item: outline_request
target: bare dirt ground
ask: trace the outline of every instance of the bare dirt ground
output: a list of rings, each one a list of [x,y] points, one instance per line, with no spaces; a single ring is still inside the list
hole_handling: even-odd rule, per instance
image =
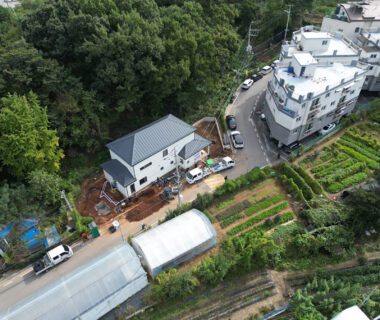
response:
[[[214,143],[210,145],[210,155],[208,155],[212,158],[216,158],[221,156],[222,155],[224,156],[232,154],[230,150],[224,150],[224,152],[222,146],[218,133],[217,128],[214,122],[209,122],[203,121],[203,122],[195,126],[196,129],[197,127],[197,133],[203,137],[213,142]]]

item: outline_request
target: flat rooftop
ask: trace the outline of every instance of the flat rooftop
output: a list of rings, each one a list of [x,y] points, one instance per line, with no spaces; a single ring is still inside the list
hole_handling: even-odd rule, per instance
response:
[[[313,58],[313,57],[310,53],[304,52],[295,52],[293,56],[301,66],[306,66],[312,64],[317,64],[317,60]]]
[[[279,79],[284,79],[286,85],[290,85],[294,86],[293,97],[296,98],[301,95],[305,95],[310,92],[313,92],[315,96],[324,92],[327,86],[334,88],[340,84],[342,79],[348,80],[353,78],[356,72],[360,73],[364,71],[364,70],[358,67],[349,66],[345,66],[339,63],[335,63],[330,66],[317,66],[313,78],[299,77],[294,77],[293,73],[288,73],[288,68],[285,67],[279,68],[276,74]]]
[[[328,39],[332,38],[332,36],[331,34],[327,32],[309,31],[306,31],[302,32],[303,37],[307,39]]]
[[[377,42],[375,41],[380,41],[380,33],[373,33],[363,32],[362,35],[367,39],[375,43]]]
[[[336,55],[341,56],[353,56],[358,55],[358,51],[343,40],[336,38],[330,34],[325,32],[303,32],[302,34],[304,35],[313,33],[316,34],[322,33],[330,36],[329,38],[325,36],[319,38],[324,39],[330,39],[329,45],[322,50],[313,50],[313,56],[332,56],[336,50]],[[302,52],[295,47],[289,47],[288,54],[292,55],[296,52]],[[301,40],[301,34],[297,34],[295,38],[298,44]],[[317,37],[313,38],[317,40]]]

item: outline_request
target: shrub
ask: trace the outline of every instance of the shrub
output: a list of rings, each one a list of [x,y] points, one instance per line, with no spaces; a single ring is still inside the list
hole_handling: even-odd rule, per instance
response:
[[[303,178],[306,183],[310,186],[314,193],[318,194],[322,194],[323,192],[321,185],[313,178],[302,168],[301,167],[293,166],[293,169]]]
[[[243,214],[239,213],[236,214],[231,216],[224,220],[222,220],[220,224],[222,228],[224,228],[232,224],[242,218],[243,218]]]
[[[203,211],[209,206],[212,204],[214,198],[212,193],[206,193],[200,194],[198,193],[196,198],[193,202],[192,200],[192,208],[195,208],[201,211]]]
[[[341,182],[335,183],[327,187],[327,190],[332,193],[336,193],[344,189],[354,185],[362,182],[367,179],[368,175],[366,172],[361,172],[342,180]]]
[[[231,216],[241,212],[252,205],[251,204],[248,200],[245,200],[245,201],[238,203],[224,210],[218,214],[216,215],[216,219],[220,221],[225,219]]]
[[[258,222],[268,217],[278,213],[289,206],[288,202],[284,202],[268,210],[264,211],[257,215],[251,218],[239,225],[235,227],[227,232],[228,235],[234,235],[249,227]]]
[[[253,204],[246,210],[245,209],[245,214],[248,216],[250,216],[260,211],[269,207],[274,204],[278,203],[283,200],[285,199],[284,195],[280,194],[279,194],[269,198],[265,198],[260,200]]]
[[[300,201],[306,205],[307,206],[309,206],[307,201],[304,196],[302,190],[294,183],[293,179],[290,179],[288,178],[284,175],[283,174],[280,178],[285,187],[290,194],[296,199]]]
[[[287,163],[282,163],[279,168],[281,172],[287,176],[289,178],[293,179],[293,180],[297,185],[302,192],[305,198],[308,200],[312,199],[313,195],[313,191],[310,187],[300,175]]]
[[[335,146],[342,151],[346,153],[354,158],[367,164],[369,168],[374,169],[374,170],[380,168],[380,165],[374,160],[370,159],[367,157],[349,147],[343,145],[339,143],[334,143]]]
[[[215,207],[215,208],[219,210],[222,209],[227,206],[233,202],[234,198],[233,194],[232,196],[230,196],[226,199],[223,201],[218,203]]]

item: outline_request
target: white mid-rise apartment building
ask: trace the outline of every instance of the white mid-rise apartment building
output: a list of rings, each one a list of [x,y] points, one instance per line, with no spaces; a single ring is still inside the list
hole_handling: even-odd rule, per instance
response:
[[[360,51],[355,44],[339,35],[316,31],[310,25],[294,33],[291,41],[284,44],[281,51],[280,62],[275,66],[273,78],[269,81],[266,93],[266,104],[264,111],[271,136],[278,141],[279,145],[288,145],[301,140],[312,134],[317,132],[327,125],[333,122],[339,122],[342,117],[352,112],[364,82],[367,69],[367,65],[359,62]]]
[[[370,64],[370,66],[363,86],[363,90],[372,91],[380,91],[380,4],[380,0],[366,0],[368,1],[351,2],[343,4],[339,4],[333,14],[324,18],[322,23],[321,30],[329,32],[340,33],[354,42],[361,48],[360,57],[360,61]]]

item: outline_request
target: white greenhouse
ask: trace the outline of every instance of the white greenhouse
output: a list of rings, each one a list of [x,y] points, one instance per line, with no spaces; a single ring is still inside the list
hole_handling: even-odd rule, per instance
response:
[[[146,273],[143,269],[136,254],[130,245],[124,244],[78,269],[57,281],[52,285],[44,288],[30,297],[9,309],[4,313],[0,315],[0,319],[13,320],[25,319],[32,320],[42,319],[47,320],[66,320],[70,319],[93,320],[99,318],[136,293],[148,285]]]
[[[156,276],[165,269],[176,266],[206,251],[216,245],[217,241],[217,235],[215,230],[208,218],[199,210],[193,209],[171,220],[160,225],[132,239],[132,245],[140,258],[143,265],[152,277]]]

